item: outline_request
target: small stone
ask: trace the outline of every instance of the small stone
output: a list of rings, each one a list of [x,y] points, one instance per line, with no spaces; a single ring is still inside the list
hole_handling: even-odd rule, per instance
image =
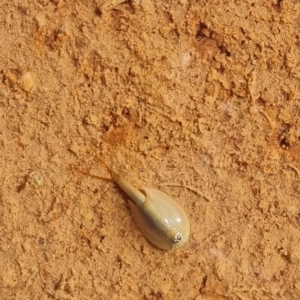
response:
[[[249,109],[250,114],[254,115],[259,113],[259,110],[256,106],[252,105],[254,106],[250,106]]]
[[[71,34],[71,26],[69,22],[64,22],[60,28],[60,31],[61,33],[67,35],[65,36],[70,36]]]
[[[35,186],[37,187],[41,187],[43,185],[44,181],[42,176],[38,174],[35,174],[32,176],[32,180]]]
[[[32,73],[28,71],[24,74],[23,75],[21,81],[22,87],[26,92],[30,92],[34,86],[35,85],[35,81],[34,77]]]
[[[80,154],[79,153],[79,146],[76,142],[72,142],[69,147],[69,151],[70,151],[76,155]]]
[[[269,158],[273,160],[280,160],[280,156],[277,150],[275,149],[273,149],[270,153]]]
[[[44,13],[40,13],[36,15],[35,18],[36,21],[39,28],[43,27],[44,25],[45,27],[46,21],[45,15]]]
[[[98,121],[97,117],[91,114],[90,114],[84,117],[84,123],[88,125],[97,125]]]

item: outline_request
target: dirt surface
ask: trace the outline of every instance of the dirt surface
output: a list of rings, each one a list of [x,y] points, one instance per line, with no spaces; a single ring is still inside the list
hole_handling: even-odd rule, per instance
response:
[[[300,185],[300,62],[300,4],[299,0],[239,1],[214,0],[210,1],[123,1],[20,0],[13,0],[0,3],[0,158],[1,180],[0,223],[0,288],[2,300],[47,299],[197,299],[238,299],[300,299],[300,212],[299,207]],[[114,168],[138,187],[147,185],[159,188],[177,200],[185,209],[190,219],[192,232],[186,246],[173,251],[160,251],[147,242],[132,219],[125,196],[111,183],[99,181],[74,172],[70,166],[76,166],[102,176],[108,176],[90,150],[90,143],[96,145],[96,151]]]

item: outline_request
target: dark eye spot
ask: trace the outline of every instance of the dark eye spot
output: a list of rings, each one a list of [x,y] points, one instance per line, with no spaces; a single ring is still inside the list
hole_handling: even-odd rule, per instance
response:
[[[180,242],[182,238],[181,234],[177,233],[174,238],[173,241],[173,243],[179,243]]]

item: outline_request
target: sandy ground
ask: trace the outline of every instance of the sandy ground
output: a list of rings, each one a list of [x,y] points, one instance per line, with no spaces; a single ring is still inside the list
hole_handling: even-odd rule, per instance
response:
[[[0,288],[2,300],[47,299],[172,299],[238,299],[300,299],[300,212],[299,208],[300,182],[299,142],[300,138],[300,4],[299,0],[231,1],[222,0],[202,1],[185,0],[171,1],[119,1],[23,0],[13,0],[0,3],[0,145],[1,189],[0,212]],[[139,187],[147,185],[159,188],[173,197],[185,208],[192,226],[192,234],[185,247],[172,251],[160,251],[146,241],[131,217],[126,198],[113,184],[92,179],[70,170],[73,165],[107,177],[107,172],[95,161],[89,143],[96,145],[97,152],[115,169]]]

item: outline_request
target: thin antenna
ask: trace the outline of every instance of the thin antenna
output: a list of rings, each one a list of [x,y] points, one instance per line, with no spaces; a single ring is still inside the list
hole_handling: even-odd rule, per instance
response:
[[[93,153],[96,158],[100,163],[101,164],[103,165],[110,174],[112,178],[112,181],[116,181],[120,176],[110,167],[108,166],[100,156],[94,149],[94,147],[91,143],[90,145],[90,149]]]
[[[71,169],[76,171],[77,172],[90,177],[104,181],[110,182],[114,182],[114,180],[112,178],[108,178],[92,174],[90,174],[90,173],[86,171],[73,166],[71,166]]]

